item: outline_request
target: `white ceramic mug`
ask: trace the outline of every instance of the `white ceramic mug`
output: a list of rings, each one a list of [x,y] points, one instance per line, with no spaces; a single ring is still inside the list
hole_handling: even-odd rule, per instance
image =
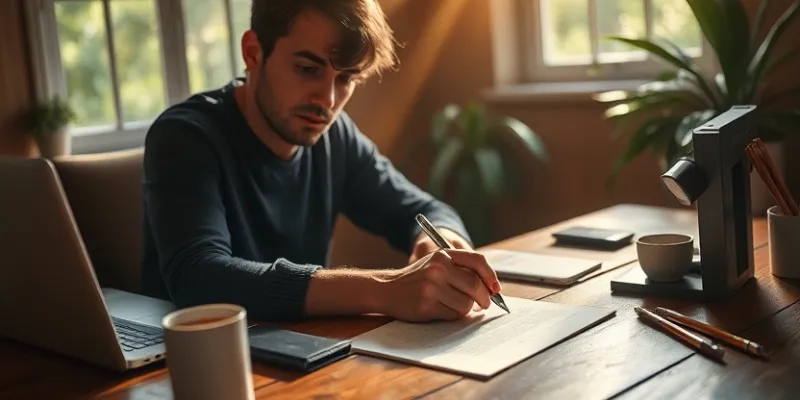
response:
[[[174,311],[162,319],[166,349],[166,362],[175,399],[209,400],[214,399],[247,400],[255,399],[254,392],[245,308],[230,304],[208,304]]]
[[[800,216],[790,216],[784,215],[778,207],[775,206],[768,209],[768,218],[769,250],[771,273],[779,278],[800,279]]]
[[[694,250],[692,235],[665,233],[643,236],[636,240],[637,255],[640,266],[649,279],[658,282],[673,282],[679,280],[688,273],[692,265]]]

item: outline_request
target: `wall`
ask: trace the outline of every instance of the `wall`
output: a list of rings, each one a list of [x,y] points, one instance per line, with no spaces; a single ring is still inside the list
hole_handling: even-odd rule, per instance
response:
[[[25,31],[22,0],[0,0],[0,37],[3,41],[0,45],[0,155],[11,155],[32,156],[37,155],[38,151],[32,139],[26,135],[26,129],[21,118],[21,114],[31,103],[34,97],[34,93]]]

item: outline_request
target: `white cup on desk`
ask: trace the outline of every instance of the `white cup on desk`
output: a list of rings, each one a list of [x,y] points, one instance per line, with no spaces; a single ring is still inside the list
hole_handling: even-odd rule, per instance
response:
[[[245,308],[230,304],[208,304],[174,311],[162,319],[166,349],[166,363],[171,381],[174,398],[178,400],[187,399],[197,400],[212,399],[249,400],[254,399],[254,392]]]

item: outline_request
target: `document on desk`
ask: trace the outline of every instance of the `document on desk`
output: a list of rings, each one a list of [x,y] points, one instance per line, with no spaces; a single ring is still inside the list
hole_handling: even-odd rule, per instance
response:
[[[512,312],[508,314],[494,304],[487,310],[473,311],[462,319],[455,321],[420,323],[409,323],[401,321],[394,321],[356,337],[352,342],[352,347],[355,352],[479,378],[488,378],[520,362],[576,335],[614,316],[616,311],[609,309],[574,306],[510,297],[504,297]]]

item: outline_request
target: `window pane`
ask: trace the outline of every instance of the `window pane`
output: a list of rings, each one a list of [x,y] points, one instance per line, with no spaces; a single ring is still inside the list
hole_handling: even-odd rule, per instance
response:
[[[66,81],[67,98],[77,114],[76,127],[115,124],[116,119],[113,98],[110,65],[107,48],[107,38],[103,9],[101,1],[64,1],[55,3],[55,10],[61,59]]]
[[[599,38],[598,43],[598,61],[602,63],[615,63],[645,60],[646,54],[642,51],[635,51],[631,46],[603,38],[610,35],[634,38],[644,38],[646,34],[644,4],[644,0],[597,0],[597,18]]]
[[[158,24],[154,0],[115,0],[111,2],[112,27],[114,34],[115,50],[124,122],[143,121],[155,118],[165,108],[165,88],[163,82],[160,44],[158,34]]]
[[[546,65],[591,64],[591,53],[590,36],[588,20],[588,0],[541,0],[541,12],[543,56]]]
[[[653,32],[654,39],[665,39],[672,42],[681,48],[691,56],[698,57],[702,54],[702,34],[700,29],[689,6],[685,0],[653,0],[653,15],[654,19]]]
[[[240,40],[245,31],[250,30],[250,8],[251,0],[230,0],[232,14],[234,38],[233,42],[236,47],[235,51],[236,57],[236,67],[235,76],[244,76],[244,71],[246,67],[242,59],[240,44]]]
[[[190,88],[192,92],[198,92],[219,87],[225,84],[233,78],[230,54],[229,33],[225,13],[224,0],[184,0],[183,4],[186,38],[186,55],[189,72]]]

